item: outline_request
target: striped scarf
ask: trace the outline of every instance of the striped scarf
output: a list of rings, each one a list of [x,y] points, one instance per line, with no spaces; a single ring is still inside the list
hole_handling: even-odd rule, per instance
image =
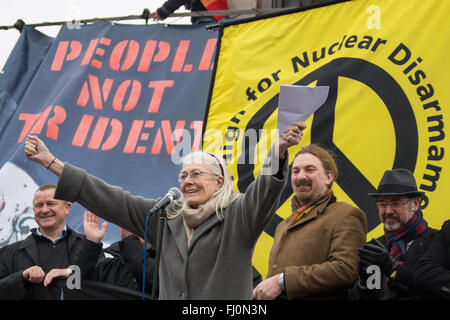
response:
[[[394,257],[399,265],[403,264],[405,255],[407,250],[407,243],[415,239],[421,235],[428,227],[428,223],[424,219],[421,210],[418,210],[406,224],[402,226],[398,229],[394,231],[389,231],[384,229],[387,245],[388,250],[390,250],[390,254]]]
[[[307,215],[315,208],[319,205],[330,199],[332,195],[333,195],[331,190],[327,189],[325,192],[315,199],[303,206],[299,203],[295,196],[292,199],[292,207],[294,211],[291,216],[290,223],[291,226],[297,222],[299,220]]]

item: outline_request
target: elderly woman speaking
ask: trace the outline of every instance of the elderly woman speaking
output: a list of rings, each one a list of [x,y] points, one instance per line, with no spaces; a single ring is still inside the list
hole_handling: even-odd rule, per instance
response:
[[[182,161],[182,169],[178,177],[182,194],[182,200],[172,202],[166,209],[168,220],[164,227],[159,270],[159,279],[160,299],[224,299],[228,300],[243,299],[252,299],[252,255],[256,241],[278,208],[280,197],[288,179],[288,148],[299,143],[306,125],[302,122],[294,122],[285,132],[271,149],[265,161],[280,162],[279,169],[272,174],[259,174],[256,180],[250,184],[244,194],[238,194],[233,189],[230,175],[222,158],[218,155],[200,152],[187,155]],[[55,194],[55,198],[76,202],[104,219],[144,238],[147,211],[156,205],[157,200],[134,196],[117,186],[112,186],[76,167],[54,157],[42,141],[37,136],[28,136],[25,145],[25,156],[48,169],[59,177]],[[155,244],[160,210],[148,220],[148,234],[151,244]]]

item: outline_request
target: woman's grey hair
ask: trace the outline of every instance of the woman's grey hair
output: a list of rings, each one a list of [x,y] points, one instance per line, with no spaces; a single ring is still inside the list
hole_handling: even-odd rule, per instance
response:
[[[205,164],[211,173],[212,173],[218,177],[222,176],[224,180],[222,187],[214,193],[210,199],[216,198],[216,213],[219,219],[223,219],[223,211],[231,202],[237,198],[241,194],[234,190],[232,180],[225,163],[221,156],[213,153],[209,153],[201,151],[197,151],[189,154],[182,159],[181,164],[183,166],[187,164],[193,163],[200,164]],[[177,204],[183,206],[182,200]]]

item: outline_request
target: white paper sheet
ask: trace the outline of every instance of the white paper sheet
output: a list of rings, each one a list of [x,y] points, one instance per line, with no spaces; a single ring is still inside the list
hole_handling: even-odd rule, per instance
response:
[[[329,86],[317,86],[313,87],[294,85],[280,85],[278,109],[278,117],[277,126],[280,135],[284,135],[284,130],[291,125],[292,125],[293,121],[306,121],[318,108],[324,104],[328,96]]]

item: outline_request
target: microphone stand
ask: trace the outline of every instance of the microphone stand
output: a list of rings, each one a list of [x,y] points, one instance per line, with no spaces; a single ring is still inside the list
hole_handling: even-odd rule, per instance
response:
[[[165,208],[169,205],[172,200],[180,198],[180,191],[177,187],[172,187],[169,191],[166,196],[162,199],[156,202],[155,207],[151,208],[146,218],[145,229],[145,237],[147,237],[147,224],[149,217],[159,211],[159,220],[157,230],[156,247],[155,268],[153,276],[152,291],[151,299],[154,300],[156,299],[156,287],[158,283],[159,268],[161,252],[161,248],[164,230],[166,223],[167,218],[167,214]],[[144,271],[144,278],[145,276],[146,268],[144,259],[143,273]],[[145,286],[145,281],[143,281],[143,286]]]
[[[160,261],[161,247],[164,229],[166,222],[167,218],[167,214],[165,209],[166,205],[159,210],[160,212],[158,227],[157,234],[156,250],[155,265],[155,269],[153,277],[152,290],[151,300],[155,300],[156,298],[156,292],[157,284],[159,280],[159,267]]]

